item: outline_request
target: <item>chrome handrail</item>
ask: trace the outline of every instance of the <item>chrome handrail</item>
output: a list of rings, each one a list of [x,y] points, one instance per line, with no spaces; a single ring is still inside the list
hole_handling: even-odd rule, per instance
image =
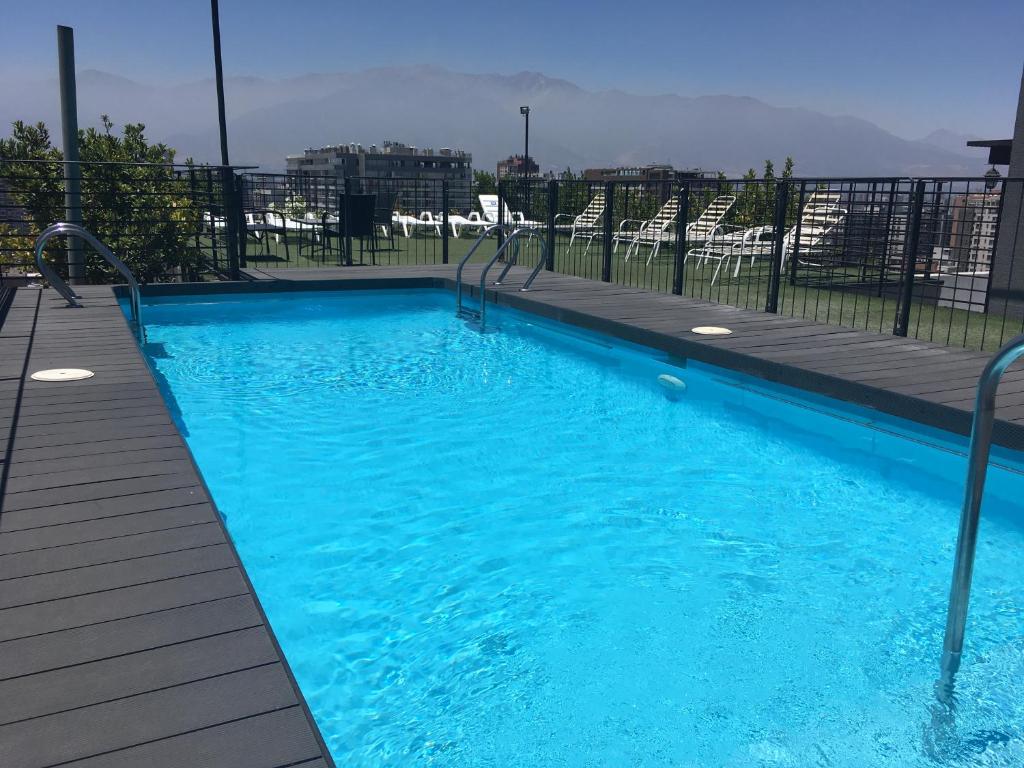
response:
[[[35,263],[39,271],[68,303],[72,307],[81,307],[80,298],[46,262],[42,255],[45,244],[52,238],[59,235],[68,235],[78,237],[90,244],[107,262],[111,264],[129,284],[131,318],[140,339],[144,340],[144,328],[142,318],[140,287],[134,276],[124,263],[113,254],[106,246],[87,230],[79,225],[63,222],[52,224],[37,237],[34,245]]]
[[[1024,355],[1024,333],[1011,340],[992,357],[984,369],[978,381],[970,441],[965,492],[959,527],[940,670],[940,677],[935,686],[936,695],[940,702],[948,705],[952,701],[954,678],[960,667],[979,525],[979,519],[993,431],[997,389],[1002,375],[1013,362]]]
[[[481,331],[485,326],[485,315],[486,307],[485,294],[487,273],[509,245],[517,241],[521,235],[526,234],[540,236],[540,231],[533,227],[520,227],[513,231],[484,267],[480,279],[480,307],[479,320]],[[525,291],[527,290],[546,261],[546,248],[542,237],[540,238],[542,254],[540,259],[520,290]],[[518,250],[515,257],[507,263],[495,284],[499,285],[514,264],[518,254]]]
[[[517,237],[523,233],[527,233],[532,237],[536,236],[540,242],[541,248],[541,256],[531,273],[526,280],[520,290],[522,292],[528,291],[536,277],[547,261],[547,247],[543,238],[540,230],[534,227],[520,227],[513,233],[512,237]],[[508,262],[496,281],[494,285],[501,285],[505,277],[509,271],[516,263],[518,256],[518,249],[510,262]]]
[[[466,254],[460,260],[457,269],[456,278],[457,310],[457,314],[462,314],[462,274],[465,265],[481,244],[488,237],[490,233],[496,230],[507,230],[512,229],[511,225],[500,223],[496,223],[485,228]]]
[[[473,254],[488,235],[495,230],[513,230],[482,269],[480,280],[480,309],[477,313],[481,329],[484,328],[486,308],[486,281],[488,272],[511,244],[516,243],[515,255],[508,261],[494,284],[500,285],[510,270],[516,263],[518,256],[518,238],[524,234],[538,237],[541,247],[541,257],[519,291],[527,291],[530,287],[547,260],[547,250],[541,231],[534,227],[524,227],[514,228],[509,224],[497,223],[485,228],[475,242],[459,262],[456,275],[457,315],[463,314],[462,300],[463,288],[462,274],[465,265]]]

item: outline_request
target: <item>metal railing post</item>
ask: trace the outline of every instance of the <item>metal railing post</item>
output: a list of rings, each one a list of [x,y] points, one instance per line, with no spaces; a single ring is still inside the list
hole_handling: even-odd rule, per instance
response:
[[[224,205],[223,209],[227,234],[228,273],[231,280],[239,280],[240,276],[239,268],[238,211],[235,193],[234,176],[231,167],[221,167],[221,173],[222,193]]]
[[[904,337],[908,336],[913,293],[913,286],[916,269],[916,264],[920,233],[925,184],[924,180],[919,180],[915,183],[911,204],[911,214],[908,220],[908,228],[907,235],[904,240],[904,263],[901,277],[902,281],[900,297],[897,307],[897,314],[894,324],[893,335]]]
[[[241,174],[234,174],[235,188],[235,196],[238,227],[238,263],[241,268],[247,267],[247,225],[245,215],[245,181]]]
[[[67,223],[83,226],[83,216],[81,190],[81,165],[79,155],[76,78],[73,29],[66,26],[57,26],[59,83],[64,161],[65,216]],[[67,261],[69,280],[73,285],[86,283],[86,269],[84,243],[74,236],[68,236],[67,241]]]
[[[777,313],[782,271],[786,248],[785,240],[786,218],[790,188],[791,184],[787,179],[776,183],[775,194],[775,208],[773,222],[773,251],[765,312],[770,313]]]
[[[954,678],[960,666],[979,527],[980,514],[993,430],[997,390],[1001,376],[1014,361],[1024,355],[1024,334],[1017,336],[1001,348],[990,360],[981,374],[977,387],[968,458],[968,467],[955,556],[940,670],[940,677],[935,686],[935,693],[940,702],[947,704],[952,702]]]
[[[675,254],[672,293],[676,295],[682,295],[684,286],[685,256],[689,213],[690,183],[686,180],[677,191],[678,201],[677,206],[679,223],[676,228]]]
[[[506,208],[505,199],[506,199],[505,190],[506,180],[498,180],[497,187],[498,208],[496,214],[498,224],[511,226],[513,222],[506,222],[504,214]],[[503,229],[497,229],[496,250],[499,250],[504,243],[505,239],[505,233]]]
[[[351,199],[352,185],[350,177],[346,176],[343,182],[343,188],[344,190],[342,203],[343,225],[342,225],[345,254],[344,259],[345,266],[352,266],[352,240],[350,228],[351,212]]]
[[[547,220],[547,248],[545,269],[549,271],[554,271],[555,267],[554,253],[556,236],[555,219],[558,203],[559,193],[558,182],[552,178],[548,183]]]
[[[442,179],[442,264],[449,264],[449,183],[448,179]]]
[[[604,184],[605,199],[607,214],[604,219],[603,246],[604,244],[601,278],[603,282],[611,282],[611,272],[614,226],[613,228],[614,182],[609,181]]]
[[[212,168],[204,168],[205,184],[205,200],[207,212],[204,216],[209,219],[205,221],[203,226],[209,225],[210,231],[210,249],[214,270],[220,272],[220,247],[218,243],[216,220],[216,211],[222,209],[216,202],[212,178],[214,172]]]
[[[793,245],[793,252],[791,256],[789,274],[789,282],[791,286],[795,286],[797,279],[797,271],[799,250],[802,234],[802,227],[803,213],[806,191],[806,181],[801,181],[797,209],[797,216],[795,232],[795,239]]]

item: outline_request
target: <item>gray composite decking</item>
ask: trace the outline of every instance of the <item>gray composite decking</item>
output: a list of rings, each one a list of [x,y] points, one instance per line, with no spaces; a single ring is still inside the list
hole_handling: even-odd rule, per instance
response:
[[[85,309],[64,309],[53,291],[19,289],[0,329],[0,697],[0,767],[75,766],[263,768],[324,768],[332,764],[278,649],[214,507],[108,286],[83,289]],[[51,385],[28,379],[32,371],[54,367],[83,367],[95,371],[94,379]]]
[[[206,766],[249,768],[320,767],[332,765],[210,498],[108,287],[83,288],[84,309],[67,309],[52,290],[18,289],[0,327],[0,744],[0,767],[11,768],[54,766]],[[812,323],[543,272],[530,293],[518,292],[523,272],[517,269],[507,285],[494,289],[493,300],[695,359],[827,394],[961,433],[968,429],[974,385],[988,355]],[[199,285],[194,291],[268,291],[325,288],[452,287],[453,266],[262,271],[256,283]],[[1001,389],[997,440],[1011,447],[1024,446],[1024,371],[1012,370]],[[49,367],[85,367],[97,374],[84,382],[49,384],[29,380],[30,372]],[[709,324],[732,327],[732,337],[698,337],[689,328]],[[180,291],[182,286],[154,286],[151,293]]]

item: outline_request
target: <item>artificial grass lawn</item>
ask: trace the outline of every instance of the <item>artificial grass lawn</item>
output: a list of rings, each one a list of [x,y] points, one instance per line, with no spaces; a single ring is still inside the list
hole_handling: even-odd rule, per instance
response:
[[[784,276],[780,290],[778,314],[891,335],[898,304],[893,295],[873,295],[797,284],[793,286]],[[1024,331],[1024,321],[992,312],[986,314],[917,301],[912,304],[908,337],[976,350],[993,350],[1012,335]],[[764,312],[770,279],[767,259],[756,261],[752,268],[745,260],[737,277],[727,268],[712,285],[715,262],[702,265],[690,259],[684,269],[684,295]],[[247,266],[248,270],[333,267],[342,264],[336,249],[325,253],[320,245],[291,236],[287,248],[271,236],[268,243],[247,242]],[[417,231],[408,239],[397,233],[393,241],[380,237],[376,253],[371,252],[367,238],[360,257],[358,239],[353,242],[353,263],[388,265],[442,264],[444,242],[432,232]],[[666,243],[658,258],[646,264],[647,250],[638,258],[624,259],[625,245],[613,255],[611,282],[663,292],[671,292],[673,273],[672,247]],[[556,272],[597,280],[601,280],[602,244],[597,238],[588,250],[586,240],[579,240],[568,251],[569,236],[560,233],[556,236],[555,263]],[[477,237],[468,231],[458,238],[448,237],[448,262],[455,265],[469,251]],[[527,242],[518,258],[519,264],[533,266],[541,251],[536,242]],[[471,259],[472,263],[485,262],[493,255],[496,241],[482,244]]]

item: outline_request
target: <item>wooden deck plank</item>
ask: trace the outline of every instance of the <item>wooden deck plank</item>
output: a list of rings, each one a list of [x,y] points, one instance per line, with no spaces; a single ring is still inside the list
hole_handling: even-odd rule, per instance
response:
[[[135,450],[124,450],[56,458],[52,457],[45,461],[28,461],[19,455],[19,462],[12,462],[8,481],[18,478],[46,474],[58,477],[67,477],[69,473],[85,470],[99,470],[112,467],[126,468],[132,465],[159,462],[190,462],[191,458],[184,446],[174,445],[169,447],[146,448]],[[62,484],[59,480],[54,485]]]
[[[50,670],[68,668],[87,663],[242,629],[263,626],[262,618],[248,593],[233,596],[202,598],[190,604],[154,610],[141,614],[4,642],[0,647],[0,679],[19,678]]]
[[[132,561],[142,558],[224,543],[225,538],[219,525],[212,522],[201,522],[195,524],[156,531],[125,535],[86,542],[80,542],[0,555],[0,580],[12,580],[42,574],[55,574],[65,571]]]
[[[206,495],[198,482],[190,482],[184,486],[165,490],[156,490],[105,499],[68,503],[47,507],[24,510],[5,510],[0,517],[0,534],[10,531],[30,529],[39,527],[87,521],[208,502]]]
[[[296,697],[280,664],[274,663],[95,705],[0,727],[1,761],[6,768],[31,768],[95,756],[203,728],[294,706]]]
[[[156,474],[117,480],[91,482],[66,487],[37,489],[11,492],[6,495],[5,512],[14,512],[94,501],[99,501],[146,492],[175,489],[185,487],[195,482],[195,474],[192,470],[167,474]]]
[[[236,566],[229,548],[221,543],[124,560],[84,566],[72,569],[8,579],[1,582],[4,591],[0,595],[0,610],[44,605],[53,602],[84,596],[94,596],[125,588],[133,588],[162,583],[178,578],[232,569]],[[76,547],[88,545],[71,545]]]
[[[0,555],[4,555],[62,547],[72,544],[100,541],[126,536],[170,530],[179,527],[210,523],[212,510],[207,503],[197,503],[189,506],[176,506],[171,508],[74,523],[66,523],[6,532],[0,538]]]
[[[122,655],[112,658],[20,677],[0,682],[0,726],[34,718],[59,713],[240,670],[276,662],[276,653],[263,627],[253,627]]]
[[[237,568],[226,568],[206,573],[189,575],[161,581],[0,610],[0,642],[139,615],[158,610],[182,606],[219,597],[230,597],[247,594],[248,587]]]
[[[109,753],[97,758],[67,763],[66,768],[221,768],[328,768],[328,764],[320,755],[318,746],[312,737],[299,706],[280,710],[194,731],[188,733]]]

